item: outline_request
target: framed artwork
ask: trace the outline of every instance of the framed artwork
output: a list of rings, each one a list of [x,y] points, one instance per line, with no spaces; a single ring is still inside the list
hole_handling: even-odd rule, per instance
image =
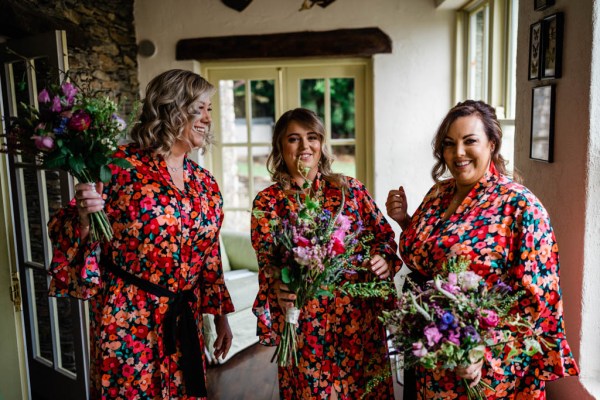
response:
[[[542,24],[541,22],[536,22],[530,26],[530,31],[529,62],[529,68],[528,79],[530,80],[539,79],[541,75],[541,60],[540,56],[541,52]]]
[[[554,123],[555,93],[555,85],[546,85],[533,88],[532,99],[531,133],[530,140],[530,158],[536,160],[551,163],[553,159]]]
[[[555,4],[555,0],[534,0],[534,10],[538,11],[543,10]]]
[[[563,30],[563,13],[557,13],[547,17],[542,20],[542,36],[541,65],[541,78],[543,79],[560,78],[562,66],[562,52]]]

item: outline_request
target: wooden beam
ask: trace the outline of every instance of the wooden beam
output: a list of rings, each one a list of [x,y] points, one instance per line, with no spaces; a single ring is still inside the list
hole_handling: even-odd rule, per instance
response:
[[[204,60],[282,58],[339,56],[369,56],[380,53],[392,53],[392,43],[390,37],[378,28],[362,28],[360,29],[344,29],[328,31],[310,31],[276,34],[211,37],[188,39],[183,39],[178,42],[176,48],[176,60]]]

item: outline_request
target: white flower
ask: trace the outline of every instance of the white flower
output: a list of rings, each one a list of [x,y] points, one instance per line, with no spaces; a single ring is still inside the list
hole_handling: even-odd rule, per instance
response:
[[[479,275],[472,271],[463,271],[458,274],[458,282],[462,290],[465,291],[476,289],[479,285],[482,279]]]

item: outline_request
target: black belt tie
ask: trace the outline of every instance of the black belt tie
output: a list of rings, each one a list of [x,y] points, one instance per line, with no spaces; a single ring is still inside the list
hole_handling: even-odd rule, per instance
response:
[[[156,296],[171,298],[170,299],[163,323],[164,345],[166,354],[170,355],[176,352],[176,343],[179,336],[181,352],[181,364],[186,392],[189,396],[200,397],[207,397],[204,367],[197,326],[193,311],[189,304],[198,300],[191,289],[175,293],[165,288],[126,272],[112,264],[106,266],[109,271],[126,282]]]

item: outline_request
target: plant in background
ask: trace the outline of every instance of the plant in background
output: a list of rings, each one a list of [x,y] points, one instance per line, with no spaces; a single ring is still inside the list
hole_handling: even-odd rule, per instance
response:
[[[10,119],[6,133],[2,135],[6,141],[1,151],[32,159],[44,169],[60,169],[68,172],[80,182],[106,182],[112,177],[109,165],[114,164],[126,168],[130,166],[129,162],[123,159],[113,157],[119,140],[125,135],[126,123],[117,113],[117,104],[107,96],[97,93],[84,92],[73,83],[66,79],[59,85],[50,85],[39,92],[38,99],[39,108],[21,102],[19,116]],[[92,240],[110,240],[112,236],[112,229],[104,210],[90,214],[90,236]]]

